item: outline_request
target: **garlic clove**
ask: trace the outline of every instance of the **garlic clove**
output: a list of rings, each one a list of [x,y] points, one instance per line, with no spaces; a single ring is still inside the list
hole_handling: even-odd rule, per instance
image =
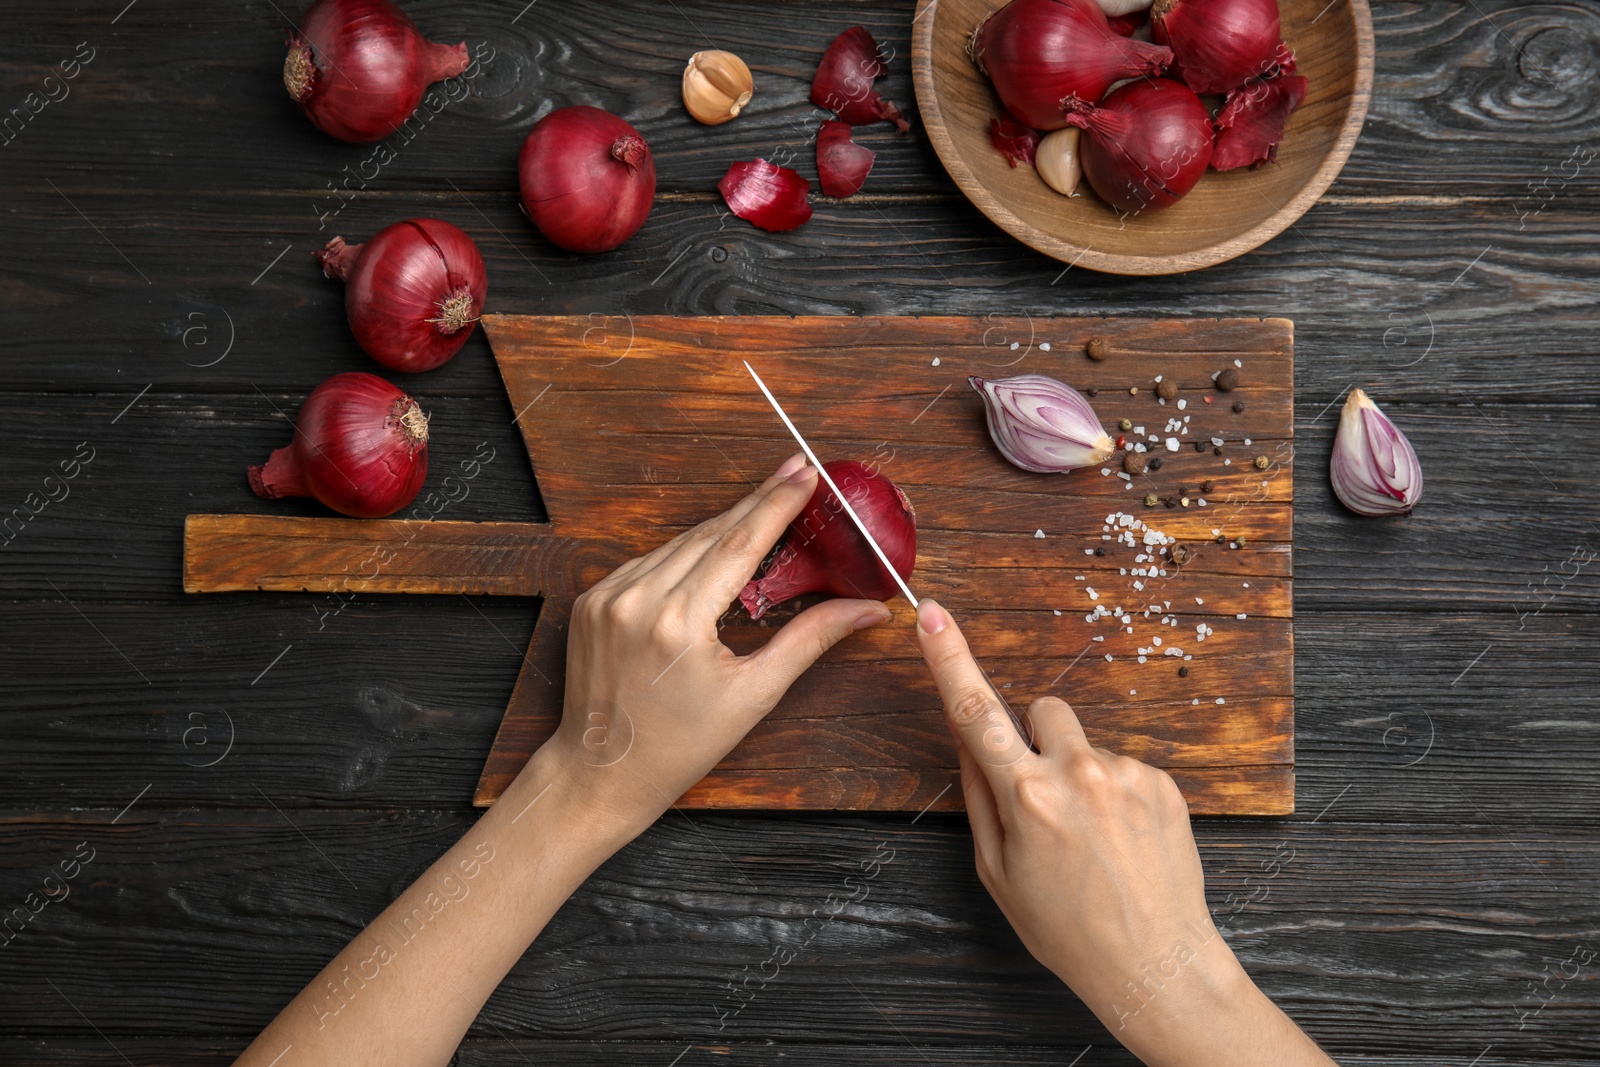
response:
[[[704,124],[717,125],[737,117],[753,95],[753,78],[748,66],[737,56],[724,50],[700,51],[691,56],[684,71],[682,82],[682,94],[685,106],[693,118]]]
[[[1336,497],[1350,510],[1364,516],[1387,516],[1409,513],[1420,499],[1423,489],[1423,475],[1419,460],[1406,437],[1368,397],[1362,389],[1353,389],[1342,410],[1330,464],[1330,476]]]
[[[1102,463],[1112,455],[1116,448],[1088,401],[1075,388],[1043,375],[1025,375],[999,380],[969,377],[968,382],[983,397],[990,434],[1003,456],[1020,469],[1041,473],[1061,473]]]
[[[1078,150],[1081,131],[1076,127],[1068,127],[1063,129],[1050,132],[1039,141],[1034,153],[1034,165],[1041,178],[1054,190],[1067,196],[1074,196],[1083,174]]]

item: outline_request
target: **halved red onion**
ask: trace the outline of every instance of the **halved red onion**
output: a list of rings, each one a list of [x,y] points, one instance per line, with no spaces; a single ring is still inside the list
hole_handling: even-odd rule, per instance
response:
[[[1034,165],[1037,147],[1041,139],[1039,131],[1025,125],[1008,115],[992,118],[990,125],[990,141],[1006,158],[1013,169],[1020,164]]]
[[[896,105],[879,96],[872,83],[887,72],[887,64],[876,41],[864,28],[857,26],[840,33],[828,47],[813,79],[810,95],[812,104],[834,111],[842,121],[852,125],[864,125],[882,121],[892,121],[901,132],[907,132],[909,125]]]
[[[1415,452],[1406,437],[1368,397],[1362,389],[1353,389],[1343,407],[1330,462],[1330,476],[1335,494],[1346,507],[1360,515],[1373,517],[1409,513],[1420,499],[1423,489],[1423,472]]]
[[[990,435],[1003,456],[1016,467],[1038,473],[1060,473],[1105,462],[1116,448],[1088,401],[1075,388],[1045,375],[1023,375],[999,380],[988,380],[974,376],[967,381],[983,398]]]
[[[1298,108],[1308,89],[1306,77],[1295,75],[1253,80],[1228,95],[1226,102],[1214,121],[1217,132],[1211,163],[1216,170],[1223,171],[1275,161],[1278,144],[1282,141],[1289,116]]]
[[[847,123],[825,119],[818,132],[816,144],[816,159],[821,187],[824,195],[840,198],[852,196],[860,190],[874,163],[876,153],[852,141],[852,127]]]
[[[809,182],[795,170],[773,164],[761,158],[748,162],[734,162],[717,186],[733,214],[773,233],[791,230],[807,221],[813,213],[807,199]]]

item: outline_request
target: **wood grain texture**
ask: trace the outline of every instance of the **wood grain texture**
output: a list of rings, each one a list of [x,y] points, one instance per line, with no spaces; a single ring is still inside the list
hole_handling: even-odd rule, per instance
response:
[[[1309,84],[1305,100],[1290,119],[1273,165],[1221,173],[1209,170],[1182,201],[1157,211],[1126,213],[1110,208],[1084,181],[1080,196],[1068,198],[1050,189],[1030,166],[1014,167],[991,145],[988,123],[1004,110],[987,79],[966,51],[975,27],[1002,5],[990,0],[920,0],[912,25],[912,66],[920,113],[928,139],[958,187],[990,219],[1024,244],[1071,265],[1122,274],[1159,276],[1215,266],[1260,246],[1293,225],[1332,185],[1353,150],[1366,118],[1373,84],[1373,29],[1366,0],[1279,0],[1283,34]]]
[[[484,320],[558,535],[613,546],[617,555],[593,577],[734,502],[793,450],[793,443],[751,385],[739,359],[752,358],[821,454],[872,463],[902,486],[918,511],[917,591],[952,607],[999,682],[1041,694],[1091,653],[1096,668],[1076,698],[1091,738],[1171,769],[1198,814],[1282,814],[1292,810],[1292,325],[1283,320],[1161,321],[916,318],[628,318],[599,324],[592,318],[488,317]],[[833,648],[727,759],[679,802],[688,807],[917,810],[959,806],[954,752],[920,659],[904,637],[908,607],[880,633]],[[1079,386],[1135,399],[1127,380],[1144,382],[1144,438],[1173,468],[1126,481],[1108,468],[1064,477],[1031,475],[1009,466],[989,443],[980,402],[962,380],[1027,358],[1042,343]],[[576,588],[550,591],[475,801],[490,804],[560,720],[567,610]],[[1197,552],[1181,570],[1142,580],[1154,550],[1121,545],[1118,515],[1131,509]],[[720,635],[734,649],[751,648],[771,631],[730,610]],[[1187,412],[1150,396],[1156,375],[1178,381]],[[1193,496],[1193,506],[1150,509],[1138,501],[1146,491]],[[1099,601],[1098,585],[1127,625],[1084,619]],[[1243,387],[1231,395],[1211,388],[1211,376],[1226,368],[1242,374]],[[1210,677],[1204,689],[1177,678],[1184,652]],[[1136,740],[1111,724],[1155,710]],[[1100,364],[1083,354],[1090,337],[1105,339],[1114,355]],[[1202,508],[1201,480],[1214,478],[1215,503]],[[1162,431],[1172,418],[1195,420],[1181,431]],[[1217,538],[1245,538],[1232,549]]]
[[[1522,1026],[1532,991],[1595,929],[1600,581],[1568,562],[1598,514],[1590,442],[1600,438],[1596,143],[1600,111],[1600,7],[1568,0],[1373,0],[1377,71],[1368,123],[1338,181],[1296,225],[1250,254],[1193,275],[1133,278],[1071,270],[1004,234],[958,193],[924,136],[909,69],[913,0],[595,2],[502,6],[471,0],[402,0],[426,33],[495,47],[491,68],[330,217],[330,188],[374,151],[326,139],[284,98],[279,77],[286,17],[268,5],[134,4],[7,6],[7,108],[85,40],[97,60],[5,147],[0,408],[0,506],[15,507],[84,439],[99,451],[92,466],[0,552],[0,804],[18,828],[0,842],[0,907],[15,905],[95,822],[118,842],[101,870],[0,953],[0,1063],[226,1063],[334,951],[470,823],[470,798],[540,608],[532,598],[357,595],[336,614],[330,594],[181,592],[183,517],[270,510],[246,489],[242,470],[288,440],[290,416],[322,377],[376,367],[350,342],[341,289],[322,278],[307,254],[336,232],[356,240],[406,215],[443,216],[472,233],[489,263],[491,311],[577,314],[1290,316],[1296,321],[1295,702],[1298,815],[1195,822],[1215,910],[1248,899],[1230,934],[1253,975],[1346,1064],[1422,1067],[1592,1064],[1600,1013],[1589,971]],[[972,876],[970,839],[960,815],[696,813],[674,814],[592,878],[487,1009],[459,1063],[934,1063],[1131,1064],[1104,1030],[1026,958]],[[814,182],[809,78],[827,41],[850,24],[863,24],[896,54],[880,89],[908,110],[910,136],[880,125],[856,133],[878,156],[866,191],[777,236],[726,219],[713,187],[732,159],[782,156]],[[606,106],[648,132],[662,192],[642,232],[605,257],[568,257],[541,240],[519,213],[512,178],[519,139],[543,109],[575,102]],[[445,368],[403,380],[435,415],[434,463],[442,474],[488,440],[500,456],[443,521],[546,520],[490,349],[480,334]],[[1340,511],[1325,482],[1333,400],[1352,382],[1368,389],[1408,432],[1428,468],[1429,500],[1407,523],[1368,523]],[[725,1030],[708,1001],[764,961],[880,839],[902,848],[904,881],[875,894]],[[685,56],[708,46],[732,48],[757,70],[756,106],[711,132],[684,116],[675,93]],[[273,516],[326,516],[312,501],[276,501]],[[1285,840],[1298,857],[1252,899]]]

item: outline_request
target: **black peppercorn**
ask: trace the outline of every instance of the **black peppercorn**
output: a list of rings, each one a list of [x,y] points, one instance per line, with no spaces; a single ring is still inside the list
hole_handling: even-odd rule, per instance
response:
[[[1104,547],[1097,547],[1094,552],[1095,555],[1101,557],[1105,556],[1106,552]]]
[[[1189,669],[1186,667],[1179,667],[1178,672],[1178,677],[1187,677],[1189,673]]]
[[[1200,453],[1205,450],[1205,443],[1200,441],[1195,441],[1193,444],[1193,448],[1195,452]]]
[[[1149,460],[1149,468],[1152,470],[1157,470],[1161,469],[1163,462],[1160,457],[1154,457]]]
[[[1206,493],[1213,491],[1214,487],[1214,482],[1210,480],[1206,480],[1201,483],[1200,490]]]
[[[1222,450],[1221,446],[1213,446],[1213,453],[1218,456],[1222,455]]]
[[[1245,409],[1245,404],[1241,401],[1235,401],[1232,405],[1232,411],[1235,413],[1242,413]]]

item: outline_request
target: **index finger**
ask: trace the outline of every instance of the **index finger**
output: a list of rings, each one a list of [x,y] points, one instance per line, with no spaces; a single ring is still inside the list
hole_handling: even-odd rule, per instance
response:
[[[1009,769],[1033,753],[1018,732],[1007,709],[972,656],[966,640],[949,613],[933,600],[925,599],[919,604],[917,632],[922,652],[934,676],[949,719],[959,737],[993,786],[1011,781]]]
[[[816,467],[804,465],[751,504],[737,519],[720,532],[678,582],[677,588],[689,592],[695,604],[705,606],[714,616],[719,615],[752,578],[761,561],[812,497],[818,480]]]

